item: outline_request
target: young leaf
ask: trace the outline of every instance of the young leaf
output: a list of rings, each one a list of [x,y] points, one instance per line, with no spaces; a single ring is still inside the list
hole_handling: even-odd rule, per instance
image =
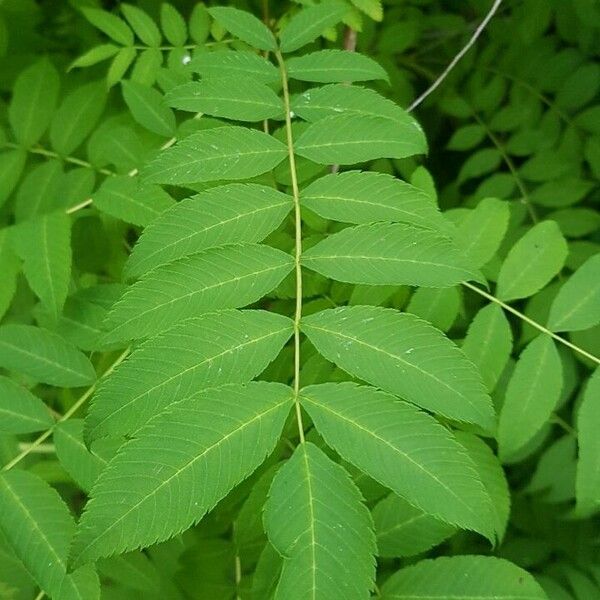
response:
[[[600,505],[600,439],[598,435],[598,430],[600,423],[600,407],[598,401],[600,397],[600,369],[597,368],[587,383],[583,399],[578,411],[577,422],[579,453],[579,459],[577,464],[576,489],[577,509],[585,514],[589,510],[597,510]]]
[[[416,598],[426,598],[430,600],[445,600],[450,597],[460,599],[494,600],[499,598],[537,600],[547,600],[546,594],[532,576],[526,571],[503,559],[490,556],[466,556],[441,557],[433,560],[425,560],[411,566],[403,568],[388,579],[382,588],[381,600],[412,600]]]
[[[341,597],[350,600],[367,598],[373,586],[375,571],[374,553],[376,549],[371,516],[365,506],[360,492],[346,471],[335,463],[313,444],[305,442],[296,448],[290,459],[279,469],[273,481],[264,511],[265,528],[272,544],[284,559],[283,570],[274,596],[275,600],[304,600],[308,598],[335,600]]]
[[[490,540],[494,540],[494,526],[490,500],[469,457],[448,431],[433,418],[415,407],[369,386],[359,386],[353,383],[329,383],[305,387],[301,392],[301,402],[327,443],[346,460],[420,509],[451,524],[479,532]]]
[[[227,79],[242,77],[269,84],[280,82],[280,76],[278,70],[273,64],[261,56],[253,52],[246,51],[218,50],[213,52],[200,54],[191,60],[190,66],[191,70],[200,74],[204,78]]]
[[[174,133],[176,125],[175,117],[172,111],[167,107],[163,103],[161,94],[156,90],[152,88],[133,81],[122,81],[123,95],[126,103],[129,108],[134,119],[144,127],[150,131],[166,137],[171,137]]]
[[[144,343],[106,380],[96,395],[86,418],[86,438],[89,440],[108,435],[121,435],[135,432],[151,418],[175,402],[183,399],[198,391],[227,383],[245,383],[259,375],[277,355],[292,333],[292,322],[289,318],[273,313],[255,310],[224,310],[184,321],[166,332]]]
[[[216,187],[181,202],[167,211],[143,232],[125,267],[127,277],[136,277],[156,267],[212,247],[235,243],[252,243],[261,241],[279,226],[292,207],[293,201],[291,197],[274,189],[254,184],[230,184]]]
[[[156,183],[182,184],[215,181],[226,179],[247,179],[271,170],[287,156],[287,147],[271,136],[259,131],[236,126],[228,126],[203,131],[190,135],[173,147],[163,152],[144,169],[143,174],[149,182]]]
[[[323,356],[356,377],[438,414],[460,421],[475,423],[489,430],[494,430],[495,420],[491,400],[475,367],[453,343],[440,332],[425,322],[412,315],[378,307],[356,306],[321,311],[303,319],[302,330]]]
[[[255,302],[274,289],[293,268],[294,264],[292,256],[276,249],[261,245],[240,244],[213,248],[155,269],[129,289],[109,314],[106,324],[109,331],[104,341],[117,341],[151,336],[183,320],[212,310],[243,307]]]
[[[432,199],[423,191],[401,180],[389,175],[373,172],[348,171],[343,173],[327,175],[316,180],[301,191],[301,200],[302,204],[327,219],[356,224],[366,224],[381,221],[405,223],[445,233],[449,232],[450,226],[441,214]]]
[[[50,129],[50,140],[54,149],[60,154],[67,155],[73,152],[87,137],[95,127],[104,110],[107,96],[105,87],[103,83],[92,82],[77,88],[66,97],[54,115],[52,121]]]
[[[264,83],[246,77],[224,78],[215,79],[204,79],[199,82],[189,82],[171,89],[165,96],[165,100],[170,106],[183,110],[211,115],[222,118],[245,121],[258,121],[283,116],[283,104],[276,94]]]
[[[321,83],[337,83],[376,80],[389,80],[386,72],[379,64],[369,57],[358,53],[331,49],[333,50],[322,50],[289,59],[286,63],[287,71],[290,78],[302,81]]]
[[[438,545],[456,532],[456,528],[417,508],[398,495],[391,493],[376,505],[373,511],[373,516],[377,537],[378,556],[383,557],[400,557],[413,556],[426,551]]]
[[[158,186],[144,184],[136,178],[125,176],[108,177],[99,189],[92,196],[95,207],[99,210],[126,222],[144,226],[150,223],[175,204],[172,198]]]
[[[29,433],[49,429],[54,422],[48,409],[42,401],[16,382],[6,377],[0,375],[0,433],[5,434],[18,434]]]
[[[21,224],[15,227],[11,233],[11,240],[15,251],[23,261],[23,267],[24,273],[31,288],[54,318],[58,317],[63,307],[68,291],[71,272],[71,224],[69,216],[63,213],[51,213]]]
[[[35,380],[47,384],[64,387],[75,387],[89,385],[95,381],[95,371],[87,357],[58,335],[44,329],[28,325],[7,324],[0,327],[0,366],[29,376]]]
[[[357,117],[349,115],[337,115],[322,119],[310,125],[300,136],[294,144],[295,151],[300,155],[319,164],[354,164],[380,158],[401,158],[427,152],[426,143],[421,131],[413,127],[400,127],[381,117]]]
[[[500,270],[496,295],[502,300],[507,301],[528,297],[534,294],[547,284],[563,267],[568,251],[566,242],[557,224],[553,221],[545,221],[535,225],[511,248]]]
[[[198,521],[222,499],[232,488],[253,472],[273,449],[280,436],[291,405],[291,388],[277,383],[255,382],[247,385],[230,385],[210,390],[178,403],[147,425],[135,439],[125,444],[94,486],[89,503],[81,519],[73,548],[75,565],[163,541],[183,531]],[[115,497],[121,501],[115,505]]]
[[[548,321],[548,327],[553,331],[574,331],[587,329],[600,323],[600,255],[596,254],[588,259],[569,279],[561,288],[552,304]]]
[[[492,502],[495,525],[495,530],[501,542],[506,531],[510,510],[510,493],[505,474],[499,461],[488,444],[475,435],[461,431],[456,431],[455,436],[457,440],[463,447],[473,462],[477,472]]]
[[[375,223],[347,228],[326,238],[302,254],[302,264],[328,277],[350,283],[384,285],[414,285],[432,287],[448,287],[477,276],[450,240],[437,233],[401,223]]]
[[[127,21],[139,39],[145,44],[149,46],[158,46],[161,42],[161,34],[156,24],[150,16],[143,10],[134,5],[123,3],[120,8]]]
[[[175,46],[183,46],[188,38],[186,22],[178,10],[169,3],[163,2],[160,8],[160,21],[162,30],[169,43]]]
[[[268,51],[274,51],[277,47],[275,37],[265,24],[249,12],[230,7],[214,7],[207,10],[211,16],[226,30],[251,46],[258,49]]]
[[[498,438],[500,456],[506,458],[517,452],[535,435],[548,419],[558,402],[561,394],[563,384],[561,360],[552,338],[539,334],[522,352],[508,386],[499,419]]]
[[[55,490],[40,478],[26,471],[14,470],[0,474],[0,503],[3,508],[0,512],[0,530],[4,533],[15,553],[23,563],[36,582],[50,597],[79,599],[88,598],[92,600],[99,598],[99,583],[97,577],[91,568],[87,567],[82,571],[67,575],[67,558],[72,537],[75,530],[75,524],[67,506]],[[88,595],[83,595],[83,589],[88,590]]]
[[[408,132],[412,128],[422,133],[422,129],[416,120],[398,105],[370,89],[352,85],[342,84],[332,84],[317,88],[310,89],[296,97],[292,103],[292,109],[295,114],[308,121],[315,122],[324,118],[338,114],[344,114],[358,117],[367,116],[383,117],[394,121],[396,126],[400,126]]]
[[[494,304],[489,304],[481,309],[473,318],[462,346],[462,350],[471,361],[477,366],[490,393],[494,390],[498,381],[511,354],[513,345],[512,333],[510,325],[502,309]]]
[[[108,87],[111,87],[121,80],[137,56],[137,52],[135,48],[129,47],[123,47],[119,51],[115,56],[108,70],[106,79]]]
[[[292,17],[280,35],[280,45],[282,52],[287,53],[292,52],[313,41],[326,30],[340,22],[348,11],[348,7],[342,2],[338,0],[326,0],[316,5],[310,6],[301,10]]]
[[[103,44],[95,47],[85,53],[71,63],[69,69],[88,67],[96,64],[114,56],[119,51],[119,47],[113,44]]]
[[[508,203],[492,198],[485,198],[460,223],[456,230],[454,238],[456,244],[463,252],[465,256],[474,267],[479,268],[487,264],[497,251],[508,227],[509,215],[509,207]]]
[[[8,119],[16,139],[24,146],[30,146],[36,143],[46,131],[54,114],[58,96],[60,84],[59,76],[57,70],[47,58],[42,58],[20,73],[14,84],[12,98],[8,110]]]
[[[104,33],[113,40],[125,46],[132,46],[134,42],[134,37],[132,31],[124,21],[118,17],[106,11],[93,8],[82,8],[81,11],[85,18],[95,27]]]

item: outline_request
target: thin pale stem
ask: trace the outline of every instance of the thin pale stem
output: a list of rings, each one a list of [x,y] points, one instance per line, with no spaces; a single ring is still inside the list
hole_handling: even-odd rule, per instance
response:
[[[475,292],[492,302],[500,306],[504,309],[545,334],[550,336],[558,342],[566,346],[595,363],[600,364],[600,358],[597,357],[560,336],[545,327],[492,295],[477,287],[467,282],[462,282],[462,285]]]
[[[457,54],[446,68],[434,82],[406,109],[410,112],[422,103],[430,94],[434,92],[473,45],[482,33],[489,22],[500,6],[502,0],[494,0],[492,6],[483,20],[474,32],[464,47]]]
[[[35,598],[34,600],[41,600],[45,597],[45,593],[42,589]]]
[[[129,353],[129,348],[122,353],[117,358],[94,384],[87,389],[82,395],[71,407],[66,413],[55,422],[53,426],[44,432],[23,450],[13,459],[8,463],[2,467],[1,471],[8,471],[16,465],[27,456],[38,448],[47,438],[51,436],[58,424],[67,420],[77,412],[80,408],[89,398],[94,392],[99,381],[110,374],[126,357]]]
[[[294,322],[294,380],[293,385],[295,406],[300,442],[304,444],[304,429],[299,398],[300,388],[300,323],[302,315],[302,304],[303,286],[301,266],[302,246],[302,232],[300,199],[295,160],[291,119],[291,106],[287,74],[285,64],[281,53],[277,51],[276,56],[281,76],[284,101],[288,155],[291,177],[294,206],[295,228],[295,249],[294,258],[295,264],[296,296]]]

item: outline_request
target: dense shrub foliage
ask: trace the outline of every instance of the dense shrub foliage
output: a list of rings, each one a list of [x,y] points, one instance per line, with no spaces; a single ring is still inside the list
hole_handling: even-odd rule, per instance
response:
[[[208,2],[102,2],[98,0],[0,0],[0,542],[0,598],[269,600],[442,599],[600,599],[600,436],[600,216],[598,212],[600,161],[600,6],[593,0],[464,0],[324,0]]]

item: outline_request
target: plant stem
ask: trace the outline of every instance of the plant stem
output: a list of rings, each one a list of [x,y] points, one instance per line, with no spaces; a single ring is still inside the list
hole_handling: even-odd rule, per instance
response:
[[[295,252],[294,257],[295,263],[296,297],[294,321],[294,380],[293,385],[295,406],[300,442],[304,444],[304,429],[299,399],[300,385],[300,323],[302,315],[302,302],[303,286],[301,266],[302,244],[302,233],[300,199],[295,160],[291,119],[291,107],[287,74],[284,61],[280,51],[276,51],[276,56],[280,71],[282,82],[286,127],[286,135],[294,205],[295,229]]]
[[[600,358],[597,357],[560,336],[545,327],[492,295],[477,287],[467,282],[462,282],[463,285],[494,303],[500,306],[505,310],[511,313],[540,331],[592,361],[600,365]]]
[[[130,349],[128,348],[123,352],[117,358],[99,378],[82,395],[65,414],[54,423],[54,425],[44,432],[30,444],[19,454],[7,464],[2,467],[1,471],[8,471],[16,465],[23,459],[38,448],[54,431],[57,425],[69,419],[87,400],[91,396],[95,390],[99,381],[111,373],[126,357],[129,353]]]

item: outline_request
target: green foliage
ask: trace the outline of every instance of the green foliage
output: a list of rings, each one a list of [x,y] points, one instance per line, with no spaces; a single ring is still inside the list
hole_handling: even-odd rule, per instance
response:
[[[225,600],[477,598],[573,600],[599,598],[600,424],[600,217],[598,213],[600,162],[599,12],[592,0],[506,0],[480,33],[489,2],[326,0],[198,2],[3,0],[0,14],[0,598]],[[481,36],[447,75],[437,78],[475,33]]]

